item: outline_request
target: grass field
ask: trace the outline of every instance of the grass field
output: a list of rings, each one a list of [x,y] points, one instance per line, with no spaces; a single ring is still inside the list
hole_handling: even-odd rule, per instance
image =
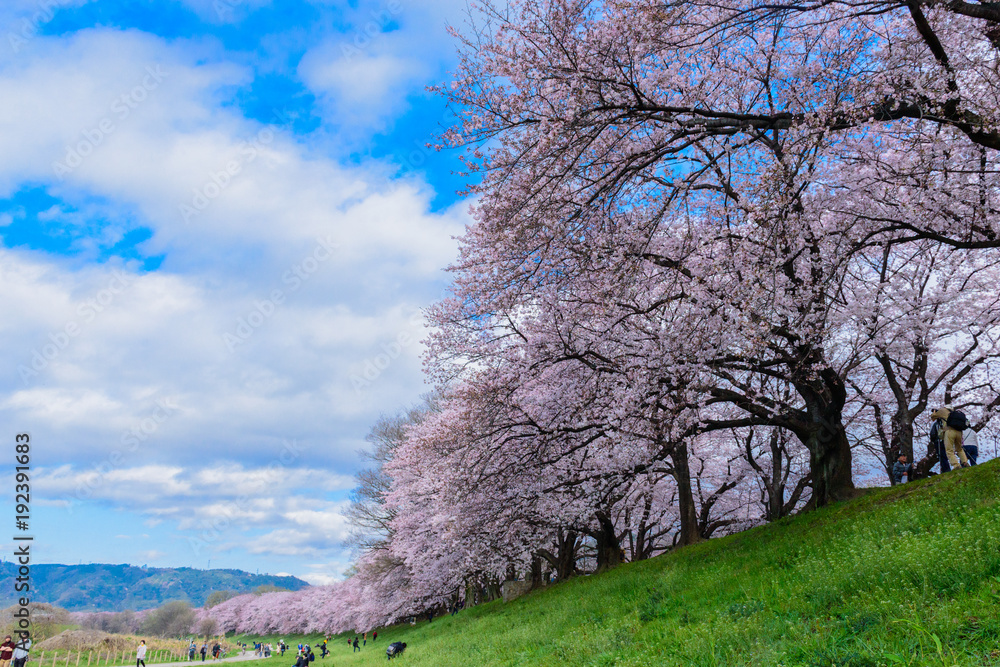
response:
[[[607,573],[570,580],[510,603],[494,602],[416,625],[380,629],[378,642],[352,654],[345,635],[331,637],[332,656],[314,662],[315,667],[385,664],[385,647],[394,640],[408,643],[406,654],[391,664],[400,666],[500,665],[629,666],[669,665],[700,666],[733,665],[839,667],[890,665],[1000,666],[1000,460],[896,488],[874,489],[862,498],[729,537],[713,540],[644,562],[628,564]],[[290,667],[295,655],[267,660],[267,667]],[[320,637],[284,637],[287,642],[316,644]]]

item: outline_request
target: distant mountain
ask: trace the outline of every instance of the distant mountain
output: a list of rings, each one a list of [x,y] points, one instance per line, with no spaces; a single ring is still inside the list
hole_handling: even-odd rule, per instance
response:
[[[93,564],[83,565],[33,564],[31,568],[31,600],[38,602],[47,602],[72,611],[106,611],[141,610],[156,607],[169,600],[184,600],[196,607],[203,606],[208,595],[214,591],[230,590],[247,594],[263,584],[297,591],[308,586],[307,582],[292,576],[259,575],[232,569],[200,570],[189,568],[151,568],[128,565]],[[6,607],[14,603],[17,597],[14,589],[17,565],[10,562],[0,563],[0,606]]]

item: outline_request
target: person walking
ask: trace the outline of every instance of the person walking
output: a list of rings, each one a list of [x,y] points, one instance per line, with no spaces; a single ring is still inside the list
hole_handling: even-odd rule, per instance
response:
[[[11,636],[7,635],[1,645],[0,643],[0,667],[10,667],[13,658],[13,654],[15,646]]]
[[[203,662],[207,659],[206,658],[208,650],[207,645],[207,640],[202,646],[200,650],[201,657]]]
[[[366,646],[367,640],[367,632],[365,632],[363,633],[362,642],[362,646]]]
[[[146,645],[145,640],[141,640],[137,649],[136,660],[136,667],[146,667],[145,663],[146,651]]]
[[[377,639],[377,631],[374,631],[373,634],[373,644]]]
[[[24,667],[26,661],[32,644],[31,638],[27,636],[23,636],[15,643],[12,655],[12,667]]]
[[[943,428],[939,428],[939,432],[951,469],[970,466],[966,453],[962,446],[963,442],[962,437],[964,430],[969,427],[964,413],[943,406],[931,414],[931,418],[937,420],[943,420]]]
[[[355,652],[359,652],[360,650],[358,638],[359,637],[355,636],[353,642],[353,649],[352,653]]]
[[[188,648],[189,661],[193,661],[195,657],[197,650],[196,642],[192,641],[191,642]]]

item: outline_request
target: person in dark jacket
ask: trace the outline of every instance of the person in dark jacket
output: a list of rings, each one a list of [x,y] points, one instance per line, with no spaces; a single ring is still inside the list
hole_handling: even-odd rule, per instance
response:
[[[896,484],[900,484],[904,482],[904,477],[907,477],[907,482],[912,469],[912,464],[907,463],[907,456],[901,453],[893,466],[893,478]]]
[[[206,657],[208,652],[207,643],[204,643],[201,648],[200,651],[203,663],[206,659]]]
[[[933,421],[930,431],[930,441],[933,449],[937,451],[941,474],[952,471],[944,447],[944,443],[941,434],[944,424],[944,419],[939,418],[932,416]]]
[[[1,645],[0,643],[0,667],[9,667],[12,661],[15,644],[10,635],[7,635]]]
[[[358,637],[356,636],[355,635],[353,642],[353,649],[352,653],[355,652],[359,652],[360,650]]]
[[[387,659],[389,660],[400,655],[405,651],[407,644],[403,642],[394,642],[389,645],[386,652],[387,654]]]

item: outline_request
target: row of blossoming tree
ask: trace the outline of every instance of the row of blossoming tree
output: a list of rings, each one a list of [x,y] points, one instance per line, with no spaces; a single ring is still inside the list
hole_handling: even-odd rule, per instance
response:
[[[359,555],[352,577],[334,587],[224,602],[213,610],[225,628],[245,630],[367,629],[456,602],[494,598],[504,580],[548,581],[644,558],[718,534],[853,496],[858,475],[888,475],[898,453],[918,460],[913,477],[925,476],[938,456],[924,445],[928,411],[943,403],[963,408],[982,429],[1000,404],[995,378],[1000,344],[998,182],[1000,131],[1000,4],[934,0],[773,0],[513,0],[508,4],[481,3],[455,36],[462,47],[454,82],[442,89],[460,120],[445,142],[465,149],[475,220],[462,239],[451,297],[431,307],[426,370],[438,390],[420,409],[380,422],[373,431],[374,468],[363,473],[351,512]]]

